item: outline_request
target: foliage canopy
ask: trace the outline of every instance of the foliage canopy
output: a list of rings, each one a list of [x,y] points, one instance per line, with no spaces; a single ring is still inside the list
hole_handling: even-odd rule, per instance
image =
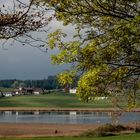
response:
[[[0,3],[0,39],[4,41],[5,44],[9,39],[16,41],[17,41],[23,44],[23,45],[27,44],[31,46],[35,46],[37,47],[34,42],[40,42],[41,44],[37,43],[40,48],[42,46],[40,45],[45,43],[41,38],[33,37],[34,36],[30,33],[36,31],[41,32],[44,30],[40,30],[48,24],[51,18],[46,14],[45,13],[47,10],[40,5],[42,4],[39,4],[38,0],[29,0],[25,2],[24,2],[20,0],[15,0],[13,1],[8,1],[4,2],[4,1]],[[21,37],[25,37],[23,38],[21,40]]]
[[[72,63],[76,66],[72,69],[80,78],[78,84],[78,93],[79,97],[86,101],[89,97],[108,95],[112,96],[123,95],[125,96],[125,100],[128,100],[128,107],[135,107],[140,101],[140,1],[138,0],[110,0],[112,1],[104,0],[79,0],[66,0],[68,1],[61,0],[57,0],[47,1],[54,9],[56,13],[55,14],[57,19],[63,21],[64,25],[70,24],[76,25],[77,35],[76,33],[77,41],[65,42],[64,39],[66,35],[59,31],[59,30],[51,34],[49,42],[51,48],[59,48],[59,54],[52,57],[53,62],[58,64],[65,63]]]

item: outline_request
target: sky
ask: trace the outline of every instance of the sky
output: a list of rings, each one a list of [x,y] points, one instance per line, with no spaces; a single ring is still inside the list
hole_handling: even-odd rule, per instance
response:
[[[0,80],[3,79],[15,79],[26,80],[42,79],[46,78],[50,75],[55,75],[64,70],[69,68],[69,66],[67,65],[59,66],[53,65],[51,64],[50,55],[58,52],[57,51],[57,50],[45,52],[40,51],[38,48],[36,48],[28,46],[24,46],[21,44],[17,42],[15,42],[12,46],[10,42],[10,41],[3,46],[5,47],[2,47],[2,40],[0,40]],[[55,20],[51,22],[52,23],[48,26],[52,28],[51,29],[50,32],[60,28],[64,30],[63,31],[71,35],[74,33],[74,27],[70,25],[66,27],[63,26],[62,22],[59,22]],[[11,0],[1,0],[1,2],[4,2],[8,4],[8,2]],[[36,33],[34,33],[35,35],[40,37],[41,35],[42,34]],[[47,34],[46,37],[47,39]],[[28,0],[24,0],[26,1]]]

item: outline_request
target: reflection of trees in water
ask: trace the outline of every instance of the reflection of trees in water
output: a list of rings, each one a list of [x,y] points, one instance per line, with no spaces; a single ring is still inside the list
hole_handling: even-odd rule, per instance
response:
[[[114,112],[110,112],[109,115],[111,118],[112,125],[117,125],[121,122],[119,122],[121,115],[122,117],[122,112],[118,111],[112,111]]]
[[[124,111],[125,110],[124,105],[124,98],[122,96],[118,96],[118,94],[115,94],[111,99],[110,101],[112,106],[114,107],[112,108],[120,108],[118,109],[123,110],[121,111],[115,110],[111,112],[110,113],[110,114],[112,125],[117,125],[121,122],[119,122],[120,118],[122,115],[122,111]]]

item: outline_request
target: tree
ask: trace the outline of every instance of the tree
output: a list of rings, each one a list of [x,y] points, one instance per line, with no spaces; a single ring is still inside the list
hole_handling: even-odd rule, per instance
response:
[[[44,13],[47,13],[47,10],[43,6],[39,5],[38,0],[29,0],[28,2],[24,3],[25,2],[18,0],[16,0],[12,3],[11,1],[10,6],[6,5],[6,3],[1,3],[0,6],[1,10],[0,11],[0,39],[6,41],[11,39],[19,42],[23,45],[27,44],[32,46],[41,47],[44,43],[45,45],[45,41],[44,41],[40,38],[33,37],[30,33],[36,31],[40,32],[45,30],[40,30],[44,27],[49,23],[51,17],[47,16],[49,15]],[[37,44],[33,42],[38,42],[41,44]],[[23,37],[22,39],[20,38]]]
[[[24,88],[26,87],[25,83],[21,81],[19,84],[19,87]]]
[[[18,88],[20,85],[20,81],[17,80],[15,81],[14,82],[11,86],[13,88]]]
[[[78,96],[83,100],[92,99],[96,96],[109,95],[107,96],[119,97],[118,100],[123,99],[122,94],[127,101],[129,108],[134,107],[140,103],[140,4],[139,0],[125,0],[127,1],[119,0],[120,1],[112,0],[111,1],[105,0],[88,0],[69,0],[65,1],[61,0],[56,0],[48,1],[46,0],[55,11],[55,15],[57,19],[63,21],[64,25],[71,24],[76,26],[77,33],[75,36],[77,41],[73,41],[67,42],[65,40],[66,35],[59,30],[55,32],[50,34],[49,38],[49,42],[50,48],[59,48],[59,54],[52,56],[52,59],[55,64],[68,63],[74,64],[72,71],[74,70],[76,75],[79,75],[80,77],[78,84]]]
[[[73,73],[68,71],[65,71],[63,72],[59,74],[58,73],[57,79],[58,77],[58,81],[63,87],[64,85],[64,89],[66,93],[69,92],[70,85],[71,85],[73,81],[74,75]]]

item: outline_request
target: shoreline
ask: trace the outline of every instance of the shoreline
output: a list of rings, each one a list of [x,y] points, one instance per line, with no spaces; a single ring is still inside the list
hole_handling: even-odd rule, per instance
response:
[[[79,136],[81,134],[90,130],[94,130],[98,128],[100,126],[104,124],[60,124],[52,124],[34,123],[0,123],[0,137],[5,137],[20,138],[24,138],[41,137],[54,137],[67,136],[71,136],[71,137],[75,136]],[[129,126],[135,128],[136,124],[132,123],[130,124],[126,124],[123,126]],[[139,124],[138,122],[137,127],[140,127],[140,123]]]
[[[100,126],[98,123],[97,125],[91,124],[92,125],[88,124],[87,125],[81,124],[53,124],[35,123],[0,123],[0,137],[47,137],[68,136],[77,136],[89,130],[95,129]]]
[[[88,124],[60,124],[42,123],[16,123],[0,122],[0,137],[4,137],[23,138],[42,137],[50,137],[69,136],[78,136],[81,134],[82,134],[87,131],[96,129],[97,128],[102,125],[103,125],[102,123]],[[97,112],[118,112],[123,111],[117,108],[38,108],[16,107],[0,107],[0,111],[44,111],[48,112],[53,111],[78,111]],[[138,126],[140,129],[140,122],[135,123],[134,121],[134,123],[122,124],[126,126],[131,126],[135,128],[135,126]],[[139,109],[131,110],[132,111],[136,112],[140,112],[140,107]]]
[[[41,137],[53,137],[68,136],[72,137],[75,136],[79,136],[81,134],[90,130],[94,130],[98,128],[100,126],[104,124],[60,124],[53,124],[35,123],[0,123],[0,139],[1,137],[24,138]],[[128,124],[123,125],[125,126],[129,126],[135,128],[136,126],[136,124],[132,123]],[[140,123],[137,123],[137,127],[139,127],[140,129]]]
[[[123,110],[119,108],[46,108],[40,107],[42,108],[38,107],[0,107],[0,111],[40,111],[51,112],[49,111],[53,112],[57,112],[61,111],[60,112],[62,111],[67,112],[71,111],[80,112],[140,112],[140,108],[133,109],[129,110]]]

